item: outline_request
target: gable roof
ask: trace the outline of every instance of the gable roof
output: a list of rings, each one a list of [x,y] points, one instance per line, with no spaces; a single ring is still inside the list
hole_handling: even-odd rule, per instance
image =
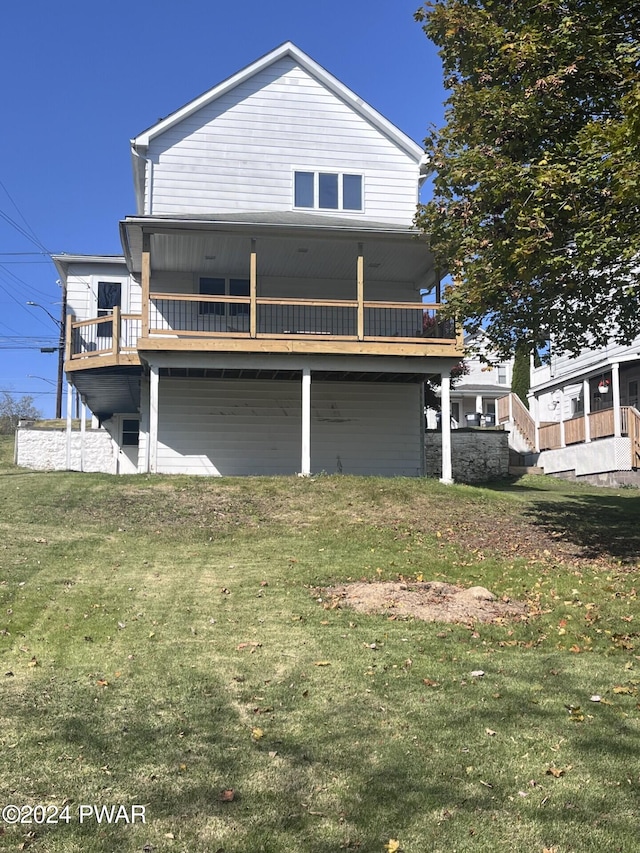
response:
[[[425,156],[423,148],[290,41],[287,41],[177,110],[140,133],[131,140],[131,146],[136,194],[140,201],[145,181],[145,163],[144,156],[152,140],[273,64],[286,57],[290,58],[398,146],[405,153],[417,163],[423,163]]]

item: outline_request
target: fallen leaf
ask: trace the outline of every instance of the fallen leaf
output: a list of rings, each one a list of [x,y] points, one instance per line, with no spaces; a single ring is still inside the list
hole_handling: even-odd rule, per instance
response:
[[[480,678],[484,676],[485,672],[482,670],[475,670],[471,672],[471,677],[476,678]]]
[[[316,666],[325,667],[323,666],[328,666],[330,665],[330,661],[326,660],[321,660],[323,661],[317,661],[313,664]]]
[[[424,684],[429,687],[436,687],[438,686],[438,682],[434,680],[428,678],[424,678],[423,681]]]
[[[613,693],[616,694],[632,695],[636,692],[635,688],[632,688],[628,686],[615,686],[613,689]]]
[[[497,732],[489,728],[487,728],[486,727],[485,732],[488,736],[494,736],[498,733]]]
[[[388,843],[385,846],[385,850],[389,853],[397,853],[400,849],[400,842],[396,839],[389,839]]]
[[[565,775],[566,770],[559,768],[552,765],[546,770],[546,775],[550,775],[555,778],[559,778]]]
[[[35,656],[28,662],[27,666],[32,668],[38,666],[39,664]]]
[[[232,802],[235,797],[235,793],[234,789],[226,789],[220,792],[219,801],[224,802]]]
[[[98,679],[97,681],[97,685],[101,687],[105,687],[108,686],[109,682],[105,679]]]
[[[261,739],[264,735],[264,731],[261,728],[257,727],[253,727],[252,730],[251,735],[252,733],[252,738],[257,741]]]

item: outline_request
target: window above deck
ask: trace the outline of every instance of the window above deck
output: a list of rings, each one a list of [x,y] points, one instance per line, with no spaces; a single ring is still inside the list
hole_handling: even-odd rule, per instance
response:
[[[346,211],[362,212],[364,208],[363,201],[363,175],[353,173],[317,171],[309,170],[294,170],[294,180],[293,205],[295,209],[337,210]]]

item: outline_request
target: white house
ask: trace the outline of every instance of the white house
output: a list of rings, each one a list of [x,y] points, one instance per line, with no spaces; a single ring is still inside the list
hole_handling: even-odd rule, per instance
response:
[[[640,336],[629,345],[610,343],[605,347],[584,350],[577,357],[551,351],[549,364],[533,369],[530,393],[530,407],[536,428],[536,449],[539,453],[537,464],[547,473],[562,473],[614,482],[624,482],[625,476],[620,474],[640,468],[640,422],[639,399],[640,377]]]
[[[511,391],[514,358],[499,360],[492,351],[483,333],[465,338],[465,348],[466,354],[463,360],[465,371],[456,381],[450,392],[451,400],[451,424],[454,429],[469,426],[495,426],[497,422],[496,401]],[[427,428],[432,429],[437,428],[440,418],[439,413],[432,409],[427,409]]]
[[[424,473],[423,390],[426,375],[443,377],[443,410],[449,406],[449,372],[463,354],[453,323],[440,318],[440,277],[427,246],[412,226],[424,164],[423,149],[294,45],[287,42],[135,137],[131,144],[137,211],[120,222],[122,257],[59,255],[54,258],[66,288],[68,311],[65,368],[68,379],[115,440],[118,471],[235,475],[331,472],[415,476]],[[451,457],[445,429],[442,479],[451,480]]]

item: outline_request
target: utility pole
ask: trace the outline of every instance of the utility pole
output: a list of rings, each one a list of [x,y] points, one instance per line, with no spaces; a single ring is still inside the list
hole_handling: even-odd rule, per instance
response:
[[[62,418],[62,397],[64,374],[65,329],[65,323],[67,304],[66,286],[63,285],[61,308],[61,317],[59,320],[51,314],[48,309],[40,304],[30,300],[26,304],[32,307],[37,307],[44,311],[56,325],[59,331],[57,347],[49,347],[41,348],[41,353],[58,352],[56,392],[56,419]]]

